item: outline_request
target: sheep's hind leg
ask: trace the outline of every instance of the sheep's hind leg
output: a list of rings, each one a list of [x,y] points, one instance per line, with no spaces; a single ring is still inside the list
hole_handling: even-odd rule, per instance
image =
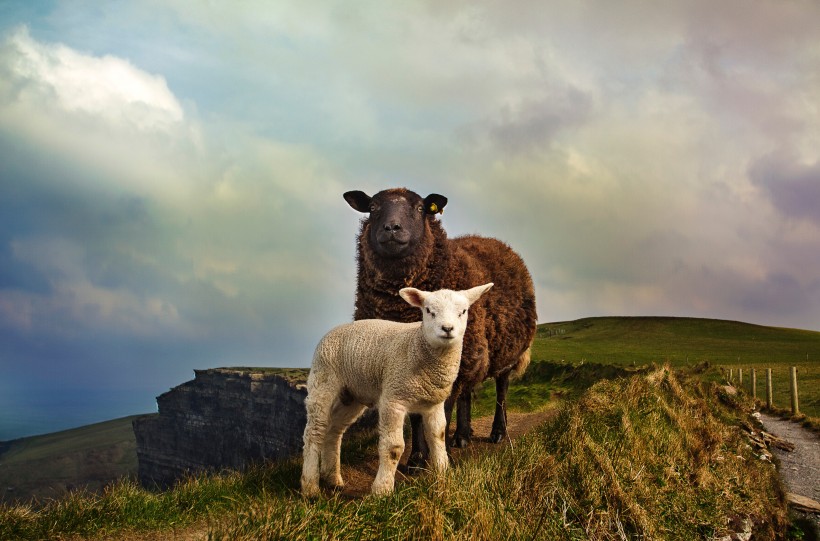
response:
[[[392,492],[395,484],[395,475],[399,461],[404,450],[403,427],[405,412],[403,408],[386,404],[379,404],[379,469],[372,486],[372,493],[378,495],[384,495]]]
[[[496,378],[496,408],[490,438],[491,443],[498,443],[507,437],[507,422],[506,399],[509,383],[509,374],[505,374]]]
[[[320,465],[321,477],[331,486],[339,488],[344,485],[340,469],[340,451],[343,435],[347,429],[359,416],[364,411],[365,406],[353,401],[351,396],[346,396],[344,390],[333,402],[331,410],[330,419],[321,451],[321,460]]]
[[[412,475],[420,473],[426,468],[429,456],[429,449],[424,434],[423,420],[421,414],[410,414],[411,434],[411,452],[407,462],[407,472]]]

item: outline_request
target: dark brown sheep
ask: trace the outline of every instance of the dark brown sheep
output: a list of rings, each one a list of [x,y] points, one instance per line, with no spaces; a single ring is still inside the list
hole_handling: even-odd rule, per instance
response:
[[[402,300],[397,292],[407,286],[429,291],[443,289],[461,290],[492,281],[496,285],[470,309],[458,378],[445,407],[448,424],[454,403],[458,400],[457,422],[452,444],[463,448],[471,439],[471,393],[475,385],[491,377],[496,379],[497,402],[491,435],[493,443],[506,438],[506,395],[510,374],[524,372],[529,362],[529,349],[535,334],[537,317],[532,279],[522,259],[507,244],[492,238],[466,236],[449,239],[435,215],[443,211],[448,198],[434,193],[423,199],[414,192],[400,188],[382,191],[371,197],[360,191],[347,192],[343,196],[353,209],[368,215],[361,222],[357,251],[358,273],[354,319],[375,318],[409,322],[419,320],[419,313]],[[427,455],[419,417],[411,417],[414,439],[409,467],[421,466]]]

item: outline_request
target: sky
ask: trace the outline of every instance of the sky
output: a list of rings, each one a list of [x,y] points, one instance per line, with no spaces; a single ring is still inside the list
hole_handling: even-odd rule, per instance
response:
[[[44,396],[89,403],[98,420],[153,409],[155,396],[193,377],[193,369],[223,366],[309,366],[314,345],[328,329],[352,318],[355,283],[355,240],[361,216],[343,201],[343,192],[404,186],[421,194],[441,193],[450,200],[441,219],[449,235],[478,234],[500,238],[522,255],[534,279],[540,323],[606,315],[664,315],[727,319],[820,331],[820,33],[820,3],[808,0],[575,1],[511,2],[506,0],[362,2],[0,1],[0,408],[17,423],[0,420],[0,441],[35,429],[27,424]],[[43,415],[65,425],[57,406]]]

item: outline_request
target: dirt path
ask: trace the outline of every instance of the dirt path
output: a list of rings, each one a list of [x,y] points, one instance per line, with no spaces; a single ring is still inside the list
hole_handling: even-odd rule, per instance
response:
[[[760,419],[766,431],[795,445],[795,449],[792,453],[775,448],[771,450],[780,460],[780,474],[788,491],[811,499],[820,502],[820,437],[816,434],[803,428],[799,424],[770,415],[761,412]],[[814,519],[820,526],[820,514],[814,513]]]
[[[489,416],[474,419],[472,423],[474,434],[472,444],[465,449],[448,449],[453,460],[457,462],[465,457],[475,453],[488,452],[499,449],[525,434],[554,415],[555,409],[531,413],[508,413],[508,429],[509,441],[496,444],[490,443],[489,438],[493,417]],[[342,464],[342,475],[345,481],[345,487],[340,491],[343,495],[353,498],[363,497],[368,494],[378,469],[378,457],[374,456],[365,462],[354,466]],[[406,442],[405,451],[400,462],[405,464],[410,451],[409,442]],[[407,476],[398,471],[396,480],[397,484],[407,481]]]

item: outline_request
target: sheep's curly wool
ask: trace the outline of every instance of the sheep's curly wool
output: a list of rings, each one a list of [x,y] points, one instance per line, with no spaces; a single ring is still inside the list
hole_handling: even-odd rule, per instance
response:
[[[453,399],[461,393],[469,393],[475,385],[489,378],[507,378],[511,373],[523,373],[529,362],[529,349],[535,334],[537,318],[534,289],[531,277],[522,259],[505,243],[496,239],[471,235],[449,239],[435,213],[427,213],[424,219],[424,230],[411,254],[398,258],[383,257],[371,248],[368,240],[371,224],[370,215],[362,220],[357,241],[357,256],[358,274],[354,319],[378,318],[404,322],[417,321],[420,315],[399,297],[398,290],[409,286],[430,291],[441,289],[462,290],[488,281],[496,285],[472,307],[465,337],[459,374],[453,388]],[[417,194],[402,188],[380,192],[422,201]],[[465,435],[469,440],[469,427]]]

